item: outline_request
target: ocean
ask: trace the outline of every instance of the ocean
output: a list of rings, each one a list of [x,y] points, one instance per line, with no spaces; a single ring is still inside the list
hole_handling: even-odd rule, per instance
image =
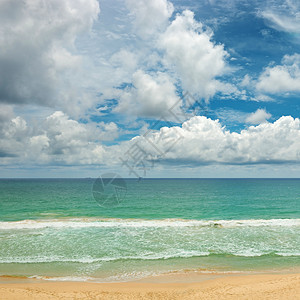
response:
[[[168,272],[197,271],[205,273],[218,272],[271,272],[300,270],[300,179],[125,179],[121,192],[113,187],[111,191],[116,193],[119,205],[103,205],[103,198],[106,192],[98,188],[96,192],[101,194],[100,201],[95,193],[95,179],[0,179],[0,275],[21,276],[51,280],[87,280],[103,282],[135,280],[141,278]]]

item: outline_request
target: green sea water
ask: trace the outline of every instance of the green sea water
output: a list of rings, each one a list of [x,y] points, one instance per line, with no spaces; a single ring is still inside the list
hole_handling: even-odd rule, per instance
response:
[[[99,205],[92,195],[95,179],[1,179],[0,187],[0,275],[17,275],[62,280],[126,281],[164,272],[196,269],[205,272],[217,271],[221,272],[297,270],[300,266],[300,179],[144,179],[139,181],[134,179],[126,179],[126,193],[119,206],[106,208]]]

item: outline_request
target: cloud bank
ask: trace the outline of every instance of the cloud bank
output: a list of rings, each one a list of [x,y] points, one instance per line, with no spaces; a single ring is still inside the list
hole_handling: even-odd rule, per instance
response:
[[[37,163],[43,165],[107,165],[120,163],[120,157],[126,159],[126,152],[137,143],[147,155],[146,159],[155,161],[160,164],[169,163],[188,165],[215,164],[274,164],[291,162],[300,163],[300,119],[287,116],[282,117],[273,123],[264,123],[257,126],[251,126],[239,133],[231,132],[221,125],[219,121],[210,119],[203,116],[196,116],[185,122],[181,126],[163,127],[158,131],[151,131],[146,136],[137,136],[131,140],[123,142],[113,146],[105,146],[104,141],[116,139],[120,130],[113,122],[106,124],[83,124],[71,119],[62,112],[57,111],[45,119],[42,124],[28,124],[23,118],[14,116],[9,120],[3,120],[2,130],[0,134],[0,160],[2,164],[9,164],[12,160],[16,162],[21,161],[25,164]]]
[[[282,117],[273,123],[264,123],[257,126],[251,126],[247,129],[243,130],[239,133],[229,131],[220,124],[218,120],[212,120],[208,118],[199,116],[195,116],[182,124],[182,127],[161,128],[159,132],[156,132],[146,139],[142,137],[135,139],[135,142],[139,141],[147,153],[151,153],[151,157],[155,159],[168,162],[188,164],[209,164],[213,163],[228,164],[264,164],[290,162],[300,162],[300,157],[299,153],[300,145],[300,120],[288,116]],[[156,149],[157,148],[166,155],[161,156]],[[168,151],[170,145],[175,145]],[[151,145],[156,145],[156,148]]]

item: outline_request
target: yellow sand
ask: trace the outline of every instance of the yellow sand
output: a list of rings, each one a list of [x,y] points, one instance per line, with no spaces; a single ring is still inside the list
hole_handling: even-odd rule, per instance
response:
[[[159,278],[154,282],[103,283],[71,282],[35,282],[25,283],[12,279],[7,279],[5,284],[0,284],[0,300],[13,299],[28,300],[37,299],[41,300],[48,299],[107,299],[111,300],[118,299],[170,299],[174,300],[193,299],[217,300],[236,299],[266,299],[295,300],[300,299],[300,274],[268,274],[258,275],[223,276],[212,279],[203,278],[205,279],[199,282],[186,282],[188,274],[183,278],[180,276],[171,282],[160,283]],[[178,282],[181,278],[183,282]]]

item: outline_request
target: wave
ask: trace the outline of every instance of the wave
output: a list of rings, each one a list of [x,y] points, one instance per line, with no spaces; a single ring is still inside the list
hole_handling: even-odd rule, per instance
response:
[[[147,220],[143,219],[106,219],[84,218],[73,218],[71,219],[58,219],[36,220],[28,220],[16,221],[0,222],[0,230],[27,229],[59,228],[69,228],[110,227],[151,227],[155,228],[164,227],[211,227],[222,228],[245,227],[293,227],[297,226],[300,227],[300,219],[260,219],[238,220],[198,220],[176,219]]]
[[[300,256],[300,252],[289,253],[275,252],[263,253],[265,252],[245,252],[233,253],[227,252],[221,253],[199,252],[194,251],[194,253],[186,252],[170,254],[166,254],[147,256],[135,256],[113,257],[109,257],[95,258],[89,257],[75,258],[51,257],[47,256],[43,257],[28,257],[0,258],[0,264],[10,264],[14,263],[18,264],[51,263],[78,263],[83,264],[104,263],[108,262],[140,260],[144,261],[164,260],[185,258],[216,257],[224,257],[228,258],[230,257],[234,258],[251,257],[298,257]]]

